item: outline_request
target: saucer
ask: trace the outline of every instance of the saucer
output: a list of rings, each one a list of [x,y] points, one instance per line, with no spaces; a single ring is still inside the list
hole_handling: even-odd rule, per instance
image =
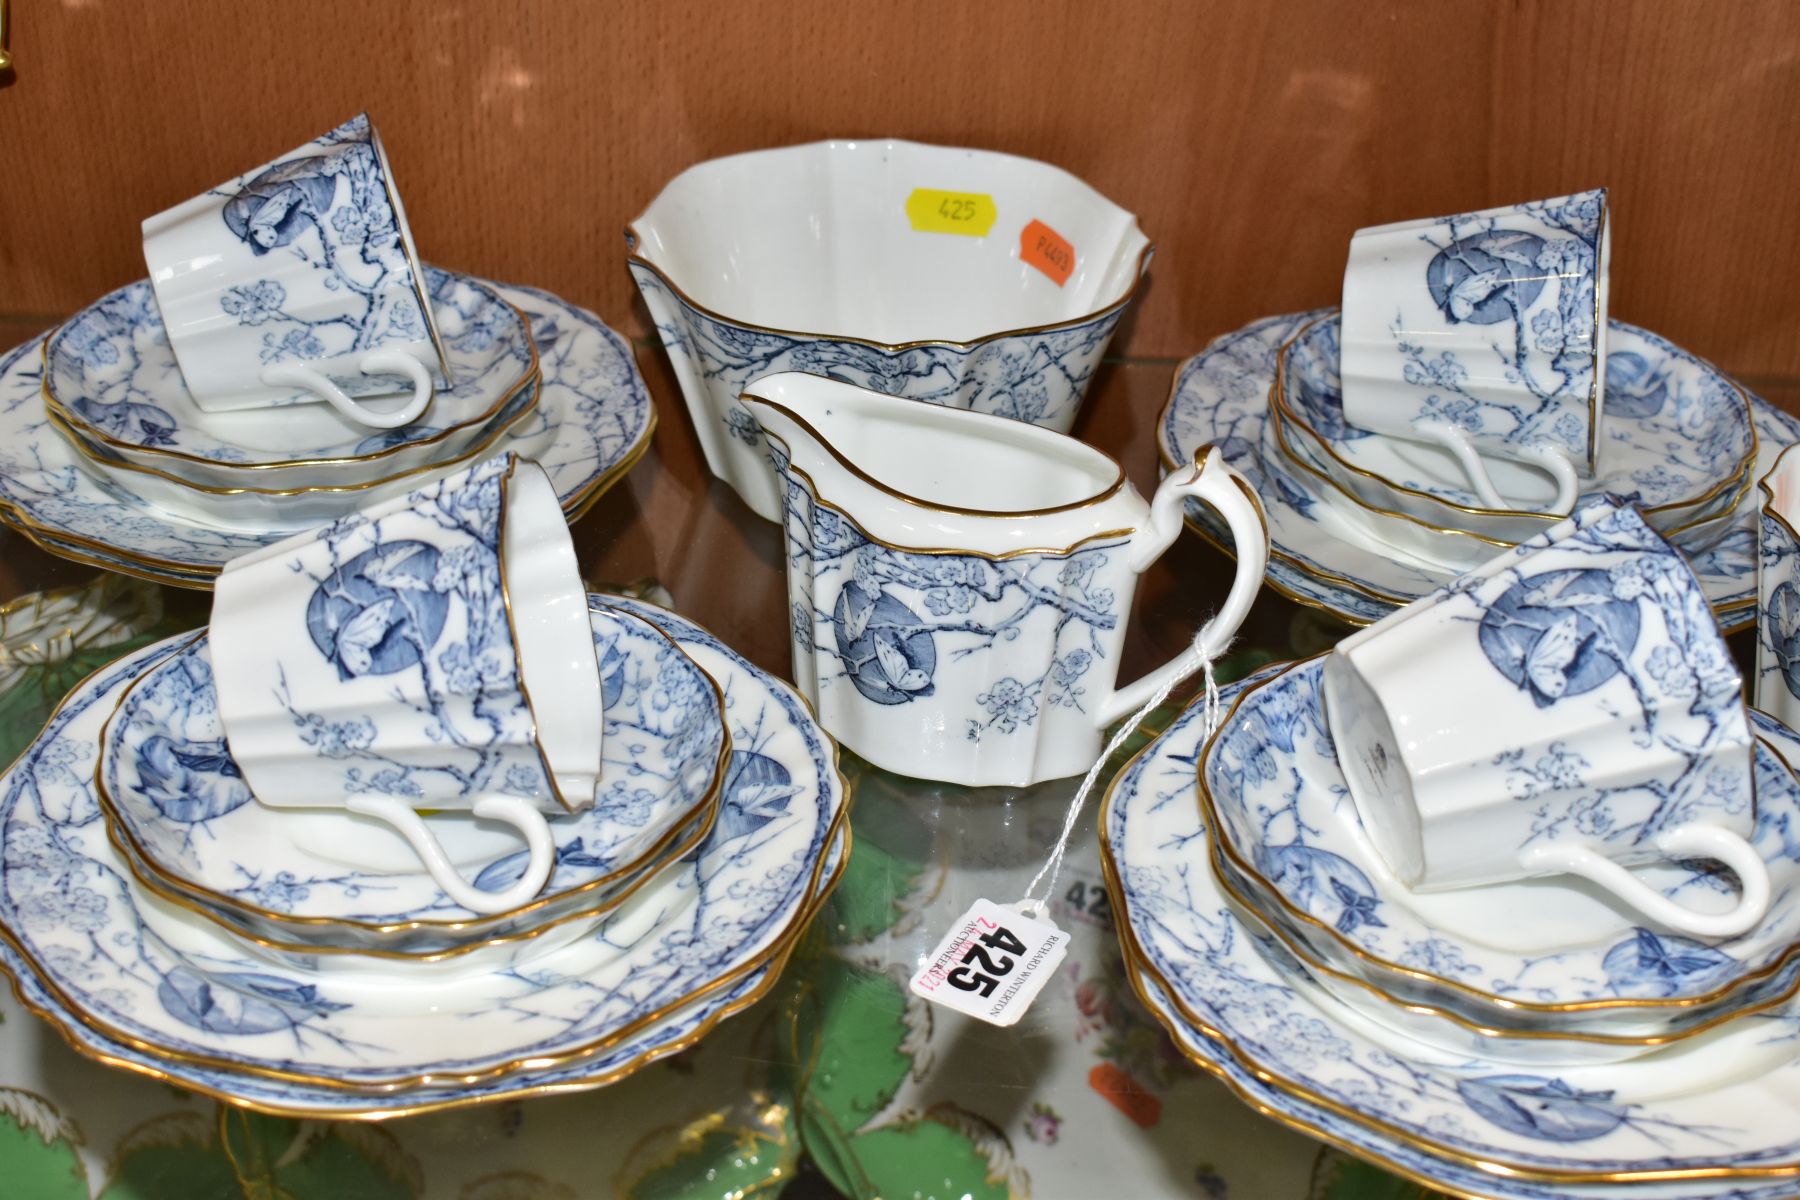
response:
[[[1592,1042],[1644,1045],[1648,1039],[1685,1035],[1725,1016],[1781,1002],[1800,976],[1790,965],[1800,952],[1800,854],[1788,831],[1800,828],[1800,788],[1779,751],[1800,752],[1800,739],[1760,713],[1751,713],[1762,740],[1755,745],[1756,848],[1768,864],[1775,898],[1765,920],[1744,936],[1711,942],[1645,928],[1640,917],[1592,884],[1564,876],[1427,893],[1411,891],[1389,872],[1362,827],[1333,750],[1318,684],[1324,658],[1313,658],[1241,694],[1198,765],[1201,806],[1218,831],[1212,857],[1226,892],[1239,892],[1303,961],[1375,988],[1398,1004],[1416,1004],[1503,1029],[1580,1035]],[[1724,911],[1736,902],[1736,890],[1691,863],[1642,868],[1636,875],[1696,911]]]
[[[1204,704],[1194,704],[1119,774],[1109,791],[1101,817],[1105,863],[1128,949],[1141,983],[1165,989],[1172,1008],[1170,1025],[1198,1059],[1243,1091],[1250,1078],[1260,1082],[1252,1101],[1308,1126],[1319,1111],[1342,1120],[1333,1137],[1357,1146],[1393,1147],[1459,1165],[1475,1194],[1562,1196],[1562,1190],[1520,1186],[1532,1182],[1590,1183],[1800,1173],[1800,1133],[1790,1118],[1800,1095],[1800,1006],[1797,1002],[1621,1064],[1528,1070],[1476,1056],[1434,1050],[1355,1013],[1328,995],[1280,971],[1230,910],[1207,865],[1209,839],[1191,790],[1204,732]],[[1666,1195],[1706,1195],[1683,1184]],[[1632,1196],[1665,1195],[1655,1184]]]
[[[130,1047],[168,1076],[244,1084],[246,1101],[279,1105],[295,1083],[333,1090],[350,1113],[458,1103],[547,1086],[590,1086],[587,1061],[713,992],[727,993],[789,948],[833,880],[826,859],[841,836],[846,796],[830,744],[794,693],[673,614],[611,597],[604,600],[668,630],[722,687],[733,741],[735,786],[722,798],[718,821],[700,848],[604,922],[594,937],[532,959],[530,969],[461,980],[454,991],[411,985],[404,971],[378,983],[273,971],[215,937],[216,956],[175,951],[147,929],[86,785],[105,716],[131,682],[186,642],[184,636],[135,653],[79,686],[0,786],[8,849],[0,881],[0,932],[27,964],[36,989],[53,1003],[52,1020],[91,1050],[93,1038]],[[196,925],[188,940],[209,935]]]
[[[1738,1179],[1612,1183],[1592,1182],[1548,1184],[1483,1172],[1462,1162],[1446,1159],[1368,1128],[1326,1107],[1304,1102],[1264,1082],[1234,1059],[1229,1046],[1186,1022],[1174,1002],[1141,965],[1127,953],[1127,973],[1136,997],[1171,1036],[1179,1050],[1253,1109],[1284,1126],[1371,1161],[1386,1170],[1431,1191],[1496,1200],[1793,1200],[1795,1183],[1790,1176],[1766,1180]],[[1554,1106],[1546,1105],[1544,1115],[1555,1113]]]
[[[125,694],[102,734],[96,793],[126,864],[143,887],[244,937],[313,955],[352,951],[411,956],[456,956],[493,939],[535,938],[542,929],[618,906],[675,841],[697,842],[710,822],[730,753],[717,685],[659,630],[637,618],[600,607],[589,613],[603,677],[604,755],[598,798],[592,808],[549,822],[558,864],[541,895],[511,912],[479,917],[447,897],[405,840],[387,824],[338,810],[276,808],[255,802],[230,758],[213,688],[208,641],[203,633],[143,675]],[[527,856],[514,834],[463,812],[437,812],[426,821],[458,869],[473,871],[476,887],[503,888],[517,879]]]
[[[165,334],[150,283],[142,280],[107,295],[50,334],[43,344],[45,408],[70,434],[123,467],[163,472],[189,485],[204,488],[290,488],[363,484],[461,453],[491,423],[520,417],[537,369],[537,354],[524,316],[482,281],[428,267],[426,278],[455,381],[451,389],[437,393],[422,419],[394,430],[374,430],[346,418],[329,404],[293,402],[280,407],[220,412],[203,411],[190,396]],[[405,398],[367,400],[370,408],[397,407]]]
[[[54,554],[180,586],[211,587],[211,579],[229,559],[281,539],[284,534],[226,529],[178,517],[153,507],[118,477],[101,483],[82,469],[77,452],[49,426],[42,400],[40,343],[34,340],[0,358],[0,519]],[[572,521],[648,449],[655,413],[626,341],[591,314],[535,289],[496,285],[500,295],[526,315],[539,356],[542,379],[537,409],[499,438],[490,452],[513,450],[545,467]]]
[[[1218,339],[1180,366],[1158,425],[1159,452],[1165,471],[1191,458],[1197,446],[1218,443],[1230,463],[1250,479],[1263,504],[1271,541],[1267,579],[1273,588],[1299,603],[1324,610],[1355,624],[1369,623],[1439,587],[1455,573],[1405,557],[1392,546],[1372,540],[1276,451],[1268,429],[1269,395],[1278,349],[1306,324],[1333,311],[1322,309],[1263,319]],[[1691,554],[1681,534],[1672,540],[1683,549],[1728,633],[1753,622],[1756,584],[1755,497],[1751,488],[1724,529],[1710,530]],[[1758,434],[1757,474],[1767,469],[1782,447],[1800,440],[1800,421],[1753,396],[1750,403]],[[1188,522],[1216,545],[1230,546],[1229,534],[1204,512],[1189,508]]]
[[[1615,320],[1609,323],[1608,400],[1600,430],[1603,474],[1585,482],[1576,506],[1604,494],[1636,504],[1653,526],[1665,532],[1729,509],[1749,482],[1758,442],[1744,390],[1708,364],[1652,333]],[[1439,528],[1461,529],[1514,542],[1527,539],[1561,518],[1551,514],[1488,509],[1465,486],[1466,476],[1447,449],[1367,433],[1345,419],[1338,369],[1338,321],[1333,313],[1302,328],[1279,355],[1273,400],[1285,439],[1317,452],[1319,469],[1356,500],[1377,509],[1396,511]],[[1553,500],[1554,490],[1548,475],[1496,458],[1487,463],[1500,491],[1539,508]]]

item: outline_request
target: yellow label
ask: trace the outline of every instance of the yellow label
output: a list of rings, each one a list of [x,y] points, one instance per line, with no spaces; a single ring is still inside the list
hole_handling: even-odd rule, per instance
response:
[[[957,192],[917,187],[909,196],[905,206],[912,228],[920,232],[945,233],[979,237],[986,236],[997,219],[997,211],[992,197],[986,194]]]

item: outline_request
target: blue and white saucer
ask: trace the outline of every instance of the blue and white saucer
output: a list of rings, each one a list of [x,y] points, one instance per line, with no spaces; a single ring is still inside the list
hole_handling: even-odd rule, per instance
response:
[[[1495,1028],[1587,1036],[1629,1046],[1691,1031],[1719,1018],[1784,1001],[1800,974],[1800,846],[1799,782],[1768,739],[1755,744],[1756,848],[1768,865],[1774,897],[1766,918],[1743,936],[1706,942],[1644,928],[1639,918],[1598,889],[1572,878],[1522,881],[1429,893],[1413,892],[1392,875],[1364,831],[1333,748],[1319,682],[1324,660],[1316,657],[1241,693],[1198,767],[1203,806],[1220,824],[1212,859],[1228,882],[1299,956],[1366,983],[1399,1003],[1422,1005]],[[1724,911],[1737,902],[1736,891],[1696,862],[1642,868],[1639,877],[1696,911]],[[1791,751],[1800,745],[1793,734],[1762,713],[1750,713],[1757,732]]]
[[[1251,1102],[1279,1118],[1430,1183],[1477,1195],[1539,1200],[1555,1197],[1770,1200],[1793,1195],[1800,1172],[1800,1129],[1791,1118],[1800,1099],[1800,1003],[1793,1002],[1666,1050],[1618,1064],[1533,1069],[1432,1049],[1365,1017],[1275,965],[1257,938],[1233,914],[1208,867],[1209,838],[1192,793],[1205,735],[1204,705],[1194,704],[1119,774],[1108,793],[1101,819],[1107,869],[1137,984],[1187,1053]]]
[[[229,559],[280,539],[285,533],[220,528],[170,514],[153,506],[115,475],[102,484],[78,463],[78,453],[49,423],[43,403],[41,338],[0,357],[0,520],[55,554],[180,586],[211,587],[210,580]],[[655,420],[653,406],[627,341],[589,313],[535,289],[496,285],[502,297],[527,315],[539,357],[542,384],[535,412],[506,430],[484,453],[514,451],[543,465],[573,520],[647,451]]]
[[[1329,611],[1353,623],[1368,623],[1436,589],[1453,576],[1440,567],[1410,558],[1373,539],[1281,454],[1270,429],[1268,396],[1278,351],[1297,331],[1333,310],[1323,309],[1262,319],[1218,339],[1180,367],[1158,425],[1158,444],[1163,466],[1190,460],[1196,447],[1217,443],[1230,463],[1252,481],[1263,504],[1271,540],[1267,578],[1271,586],[1297,602]],[[1708,534],[1699,548],[1679,545],[1707,591],[1711,604],[1728,631],[1750,624],[1756,596],[1756,489],[1749,488],[1730,521]],[[1765,471],[1782,448],[1800,440],[1800,421],[1754,396],[1750,399],[1759,443],[1755,475]],[[1229,547],[1230,535],[1203,510],[1190,506],[1189,519],[1208,539]]]
[[[294,403],[268,408],[209,413],[196,404],[175,361],[149,281],[138,281],[107,295],[52,332],[44,342],[46,408],[75,437],[106,459],[176,476],[186,484],[220,488],[287,488],[356,485],[458,455],[487,432],[523,417],[533,398],[537,373],[536,350],[526,318],[487,282],[428,267],[425,277],[452,372],[453,386],[435,396],[422,419],[393,430],[371,430],[321,403]],[[398,407],[402,398],[367,400],[372,409]]]
[[[794,693],[679,616],[620,598],[599,599],[667,630],[721,686],[734,748],[729,784],[714,829],[694,853],[604,922],[595,935],[503,973],[460,979],[456,988],[408,985],[404,972],[379,983],[272,969],[219,940],[217,957],[173,948],[146,927],[138,894],[108,840],[91,781],[101,726],[126,686],[184,644],[182,637],[139,651],[79,685],[0,784],[5,850],[0,877],[0,936],[24,997],[85,1053],[255,1107],[305,1115],[388,1115],[538,1092],[596,1086],[689,1043],[718,1019],[759,995],[830,887],[844,858],[846,792],[831,744]]]
[[[1601,477],[1583,484],[1584,499],[1606,494],[1638,506],[1653,527],[1670,532],[1730,509],[1748,486],[1758,444],[1747,393],[1712,366],[1651,332],[1615,320],[1609,323],[1607,398],[1600,434]],[[1285,406],[1289,447],[1316,451],[1319,468],[1363,504],[1406,514],[1439,527],[1455,528],[1516,542],[1530,537],[1558,520],[1547,513],[1488,510],[1468,487],[1466,475],[1449,451],[1439,446],[1376,435],[1350,425],[1345,416],[1340,376],[1339,317],[1329,314],[1298,333],[1279,363],[1282,388],[1275,401]],[[1541,508],[1551,503],[1555,491],[1548,474],[1495,458],[1488,464],[1500,492]],[[1445,407],[1447,420],[1473,403],[1464,399]],[[1438,361],[1432,368],[1454,371]]]
[[[122,698],[102,735],[97,795],[126,866],[147,890],[238,934],[327,965],[322,955],[370,950],[386,955],[463,957],[481,942],[528,938],[537,946],[552,923],[575,935],[579,922],[622,904],[655,864],[678,858],[705,837],[715,815],[730,751],[719,688],[675,643],[647,621],[609,608],[589,612],[603,677],[604,753],[598,800],[580,813],[550,821],[558,863],[543,893],[509,913],[478,916],[450,899],[392,827],[338,810],[278,808],[255,803],[227,748],[212,679],[209,643],[203,633],[139,677]],[[513,835],[461,812],[438,812],[426,820],[448,856],[481,887],[502,888],[517,880],[527,855]]]

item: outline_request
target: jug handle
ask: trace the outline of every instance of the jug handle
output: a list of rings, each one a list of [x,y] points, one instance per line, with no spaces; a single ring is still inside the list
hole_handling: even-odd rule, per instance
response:
[[[1185,504],[1190,497],[1210,506],[1224,518],[1233,536],[1237,570],[1223,608],[1204,625],[1199,638],[1167,663],[1114,692],[1098,707],[1097,720],[1102,727],[1139,707],[1167,682],[1190,674],[1223,651],[1245,619],[1262,584],[1268,556],[1268,533],[1261,505],[1251,484],[1226,462],[1218,449],[1209,445],[1196,449],[1193,464],[1171,472],[1161,483],[1150,502],[1150,512],[1128,547],[1127,566],[1140,575],[1172,545],[1184,526]]]

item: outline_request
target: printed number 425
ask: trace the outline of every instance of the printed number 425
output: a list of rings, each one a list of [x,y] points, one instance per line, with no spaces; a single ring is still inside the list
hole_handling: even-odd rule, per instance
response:
[[[1011,973],[1017,964],[1014,956],[1023,956],[1027,947],[1002,925],[991,932],[981,934],[967,946],[961,958],[963,964],[950,971],[946,977],[948,983],[959,990],[979,993],[984,998],[991,996],[1001,978]],[[983,970],[974,970],[968,964],[977,960]],[[990,948],[998,953],[998,961],[987,952]]]
[[[940,202],[938,214],[945,219],[953,221],[966,221],[974,219],[977,214],[977,203],[971,199],[948,197]]]

